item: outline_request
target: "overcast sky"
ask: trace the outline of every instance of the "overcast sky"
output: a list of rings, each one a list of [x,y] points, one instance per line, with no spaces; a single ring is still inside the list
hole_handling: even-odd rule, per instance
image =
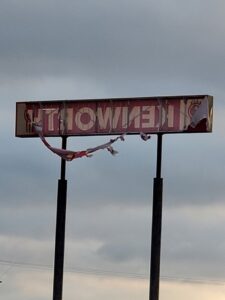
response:
[[[52,288],[57,182],[60,175],[60,159],[43,146],[39,138],[27,139],[15,138],[15,102],[45,100],[205,94],[214,95],[214,115],[213,134],[185,134],[164,136],[162,173],[164,180],[164,192],[160,300],[200,300],[225,300],[225,141],[224,137],[225,115],[225,2],[221,0],[158,1],[144,0],[38,0],[0,0],[0,142],[0,281],[0,298],[6,300],[46,300],[52,298]],[[124,143],[118,142],[115,148],[120,152],[115,158],[106,151],[100,151],[91,158],[84,158],[67,163],[68,195],[65,262],[64,299],[103,300],[121,299],[125,300],[148,299],[152,196],[152,189],[156,160],[156,136],[144,143],[138,136],[128,136]],[[80,150],[103,143],[108,137],[69,138],[68,149]],[[51,143],[58,146],[62,143],[58,138],[50,138]]]

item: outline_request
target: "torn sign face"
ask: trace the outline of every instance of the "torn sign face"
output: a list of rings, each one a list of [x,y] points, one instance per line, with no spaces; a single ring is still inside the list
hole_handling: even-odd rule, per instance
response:
[[[93,148],[89,148],[85,150],[79,151],[73,151],[65,149],[61,149],[53,147],[49,144],[43,134],[42,127],[34,123],[33,122],[33,127],[35,131],[38,135],[46,147],[51,151],[62,158],[67,161],[71,161],[78,158],[87,157],[91,157],[93,153],[99,150],[103,150],[105,149],[109,151],[112,155],[114,155],[118,153],[117,151],[113,149],[112,144],[119,140],[123,141],[125,140],[123,135],[120,136],[113,139],[103,144],[97,146]]]

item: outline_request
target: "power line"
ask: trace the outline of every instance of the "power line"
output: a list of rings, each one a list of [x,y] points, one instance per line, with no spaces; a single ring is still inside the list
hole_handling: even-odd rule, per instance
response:
[[[65,273],[73,273],[87,275],[91,275],[107,277],[118,277],[125,278],[142,280],[146,280],[149,278],[149,274],[143,273],[125,272],[108,270],[100,269],[88,268],[84,268],[76,266],[77,267],[65,267]],[[161,275],[161,279],[165,281],[171,281],[185,283],[204,284],[208,284],[225,285],[225,280],[212,278],[203,278],[185,277],[171,276]],[[0,265],[6,265],[24,269],[45,270],[52,270],[53,266],[46,264],[40,264],[20,261],[0,260]]]

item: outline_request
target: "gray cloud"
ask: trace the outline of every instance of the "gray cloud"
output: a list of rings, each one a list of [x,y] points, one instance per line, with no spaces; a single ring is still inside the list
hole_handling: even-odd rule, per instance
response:
[[[186,274],[187,277],[194,273],[196,277],[223,278],[224,276],[223,268],[221,262],[224,258],[224,243],[221,238],[224,234],[224,215],[223,211],[224,205],[213,207],[210,205],[204,207],[200,206],[195,208],[190,205],[185,207],[182,209],[169,209],[164,211],[164,227],[163,253],[164,271],[172,274],[174,269],[176,269],[177,274]]]
[[[223,179],[225,175],[223,165],[224,159],[223,150],[225,146],[222,140],[214,134],[210,135],[204,136],[180,137],[173,138],[168,136],[165,143],[164,153],[165,161],[164,167],[165,173],[165,199],[168,194],[168,205],[181,205],[185,203],[191,203],[192,205],[199,204],[205,205],[213,202],[216,203],[220,202],[224,203],[223,195],[224,191]],[[176,144],[176,153],[174,153],[174,141]],[[215,146],[219,144],[221,145],[219,147]]]
[[[216,74],[224,75],[224,50],[224,33],[221,27],[223,16],[208,0],[203,7],[195,4],[195,14],[192,9],[194,3],[186,4],[185,10],[181,4],[171,5],[142,1],[137,8],[135,1],[121,1],[119,7],[115,1],[107,1],[107,5],[94,1],[82,2],[78,1],[57,2],[47,1],[43,9],[42,2],[36,4],[22,1],[18,7],[13,0],[14,5],[4,3],[1,10],[2,36],[4,40],[1,53],[3,67],[11,76],[19,74],[26,78],[49,75],[60,76],[60,74],[71,75],[77,74],[81,76],[98,78],[107,82],[107,78],[112,79],[118,84],[120,80],[127,81],[146,79],[168,81],[168,77],[187,82],[188,75],[190,85],[200,78],[206,82],[210,83],[209,89],[218,84],[214,79]],[[199,19],[199,14],[204,9],[204,16]],[[177,13],[176,18],[172,17]]]

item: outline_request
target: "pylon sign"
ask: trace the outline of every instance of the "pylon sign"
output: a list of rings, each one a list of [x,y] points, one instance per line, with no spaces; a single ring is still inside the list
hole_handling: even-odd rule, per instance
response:
[[[153,194],[152,225],[151,261],[150,268],[150,284],[149,299],[154,300],[159,300],[160,262],[163,183],[161,176],[162,138],[163,134],[172,133],[211,132],[212,128],[213,106],[213,97],[208,95],[196,95],[190,96],[149,97],[131,98],[98,99],[78,100],[49,101],[21,102],[16,102],[16,137],[35,137],[39,136],[45,145],[53,152],[61,157],[61,177],[58,183],[57,210],[54,271],[53,300],[62,300],[64,253],[66,207],[67,190],[66,169],[66,160],[70,160],[81,157],[87,156],[100,149],[107,149],[114,155],[116,151],[110,146],[119,139],[124,140],[124,135],[129,134],[140,134],[144,139],[148,139],[150,134],[158,134],[157,151],[156,176],[154,179]],[[67,136],[83,136],[94,135],[120,135],[106,143],[93,148],[89,148],[84,151],[70,151],[66,149]],[[45,138],[49,136],[62,137],[62,149],[55,148],[50,145]]]
[[[91,135],[130,134],[138,134],[141,132],[154,134],[161,133],[178,133],[201,132],[212,132],[212,126],[213,102],[213,96],[203,95],[197,95],[193,96],[148,97],[132,98],[124,98],[102,99],[48,101],[22,102],[16,102],[16,137],[33,137],[38,136],[31,124],[41,124],[44,136],[68,136]]]

